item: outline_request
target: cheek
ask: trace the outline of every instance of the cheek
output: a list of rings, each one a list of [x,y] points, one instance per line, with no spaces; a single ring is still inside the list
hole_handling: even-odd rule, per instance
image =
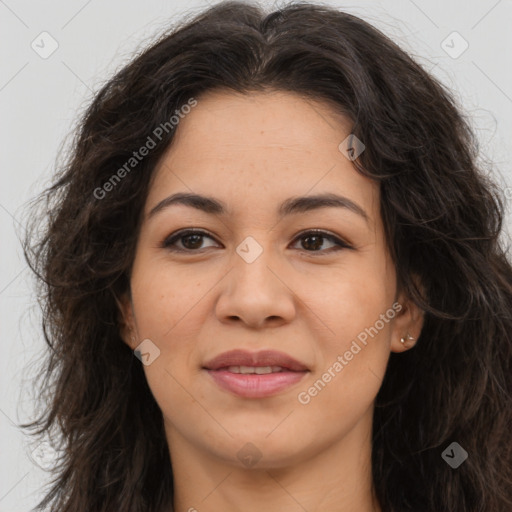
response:
[[[194,352],[201,327],[198,315],[205,315],[204,304],[200,299],[205,293],[204,287],[185,276],[171,276],[162,268],[157,269],[155,265],[151,271],[147,272],[138,279],[133,279],[132,295],[136,313],[140,339],[151,339],[159,349],[159,356],[153,363],[143,368],[150,389],[161,410],[173,417],[173,411],[195,410],[195,400],[188,391],[196,376],[194,372],[197,365]]]
[[[182,320],[190,315],[194,315],[196,307],[211,287],[208,277],[200,280],[186,269],[171,270],[164,262],[148,262],[143,272],[135,273],[132,277],[132,295],[137,316],[137,323],[140,335],[149,338],[154,338],[156,343],[160,340],[167,343],[173,332],[179,329]]]
[[[368,261],[362,260],[332,277],[328,285],[318,297],[323,303],[322,311],[328,318],[336,339],[342,345],[354,338],[362,331],[371,326],[392,306],[395,290],[393,286],[393,273],[380,261],[368,258]]]
[[[143,365],[146,378],[155,398],[161,407],[165,406],[161,401],[172,401],[178,394],[181,401],[185,398],[180,390],[180,383],[186,386],[191,370],[194,366],[193,354],[195,340],[201,327],[201,322],[192,320],[202,311],[203,303],[200,299],[205,293],[205,287],[184,272],[170,272],[166,265],[158,262],[150,262],[143,267],[143,262],[132,273],[132,298],[135,310],[139,341],[149,339],[157,348],[158,357],[149,365]]]
[[[361,273],[352,273],[350,278],[339,279],[336,283],[332,283],[329,291],[323,299],[325,306],[321,311],[322,318],[331,330],[330,335],[318,340],[319,359],[321,363],[318,367],[311,387],[304,389],[303,402],[310,400],[313,407],[322,410],[322,415],[338,417],[353,409],[352,417],[356,417],[371,404],[380,387],[389,358],[392,328],[395,312],[392,307],[394,294],[394,288],[390,285],[391,279],[384,278],[378,267],[361,269]]]

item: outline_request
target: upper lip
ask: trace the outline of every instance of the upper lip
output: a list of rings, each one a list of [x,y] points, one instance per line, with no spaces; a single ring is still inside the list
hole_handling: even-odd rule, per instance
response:
[[[251,352],[237,349],[222,353],[204,364],[204,368],[211,370],[216,370],[231,366],[246,366],[251,367],[278,366],[293,371],[305,371],[309,370],[306,366],[285,353],[271,350],[267,350],[258,352]]]

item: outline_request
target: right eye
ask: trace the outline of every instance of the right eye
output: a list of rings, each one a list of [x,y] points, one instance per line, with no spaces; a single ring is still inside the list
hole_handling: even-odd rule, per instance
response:
[[[207,233],[203,231],[189,229],[187,230],[183,230],[172,234],[162,242],[161,247],[176,252],[199,252],[205,248],[201,247],[204,237],[214,239]],[[179,246],[180,243],[182,247]]]

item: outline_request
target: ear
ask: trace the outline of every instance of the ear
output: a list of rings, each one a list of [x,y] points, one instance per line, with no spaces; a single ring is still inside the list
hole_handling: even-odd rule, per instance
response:
[[[397,353],[407,351],[415,346],[423,328],[424,320],[424,311],[420,308],[403,292],[399,294],[397,302],[400,306],[399,310],[397,306],[397,314],[394,320],[390,350]],[[414,280],[424,296],[424,289],[418,278],[414,278]],[[405,339],[402,344],[401,339]]]
[[[130,292],[128,291],[119,298],[115,296],[115,299],[118,306],[118,318],[119,332],[122,339],[133,351],[136,346],[136,331],[134,317],[133,306]]]

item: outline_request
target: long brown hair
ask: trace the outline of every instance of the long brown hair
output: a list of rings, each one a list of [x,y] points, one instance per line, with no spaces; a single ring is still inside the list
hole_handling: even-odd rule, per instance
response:
[[[175,132],[168,120],[192,98],[200,102],[201,94],[217,87],[244,93],[269,89],[287,91],[327,102],[353,122],[351,131],[367,146],[356,163],[358,171],[380,182],[381,213],[398,275],[398,284],[425,312],[424,328],[415,348],[401,355],[393,354],[375,404],[372,462],[375,491],[384,512],[511,512],[512,500],[512,269],[500,239],[505,199],[477,162],[477,146],[473,133],[449,91],[378,30],[357,17],[320,4],[294,3],[270,13],[246,2],[222,2],[169,31],[134,58],[102,87],[81,119],[65,165],[58,169],[54,183],[38,197],[24,245],[25,256],[37,276],[48,353],[41,376],[42,396],[40,417],[24,427],[39,435],[55,431],[64,454],[48,492],[38,508],[62,512],[162,512],[172,505],[173,491],[171,463],[163,428],[162,414],[152,396],[140,364],[120,337],[118,298],[129,290],[129,277],[144,203],[155,164],[172,142]],[[156,129],[168,122],[154,148],[118,180],[111,180]],[[467,451],[468,459],[455,470],[440,455],[454,441]]]

